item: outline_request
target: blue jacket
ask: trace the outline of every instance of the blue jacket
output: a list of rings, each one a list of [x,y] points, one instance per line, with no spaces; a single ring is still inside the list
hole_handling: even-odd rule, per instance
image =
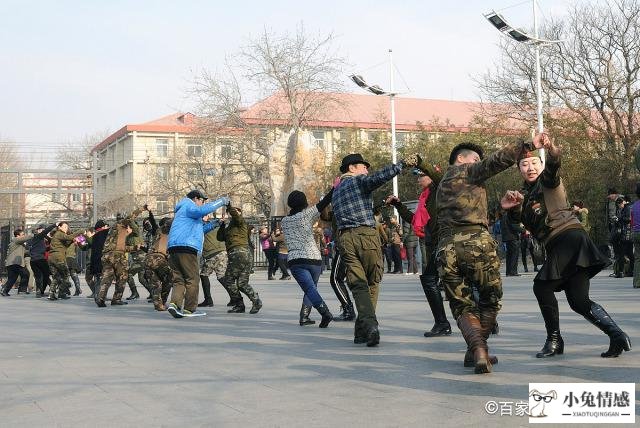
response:
[[[217,210],[219,208],[228,204],[229,200],[227,197],[222,197],[212,202],[207,203],[199,207],[190,199],[184,198],[175,206],[175,216],[171,225],[168,242],[168,248],[175,247],[189,247],[194,249],[200,253],[203,247],[204,233],[214,228],[217,222],[204,223],[202,217]]]

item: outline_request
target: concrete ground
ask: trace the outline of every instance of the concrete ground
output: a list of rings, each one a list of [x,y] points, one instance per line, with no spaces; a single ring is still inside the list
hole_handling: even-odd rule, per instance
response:
[[[258,314],[226,314],[227,299],[221,287],[214,285],[215,304],[206,317],[176,320],[166,313],[158,313],[143,299],[127,306],[99,308],[85,296],[54,302],[23,295],[0,299],[0,322],[4,327],[0,339],[0,427],[66,427],[227,426],[288,427],[342,426],[346,427],[433,426],[447,427],[528,426],[528,417],[489,415],[485,409],[487,401],[527,402],[528,382],[640,382],[640,361],[638,348],[616,359],[602,359],[598,355],[608,347],[608,337],[570,310],[563,295],[559,295],[565,354],[545,361],[533,357],[545,340],[544,326],[531,290],[533,274],[504,278],[504,307],[499,316],[500,334],[490,339],[491,351],[500,358],[491,375],[477,375],[461,365],[465,344],[456,326],[450,337],[426,339],[422,334],[432,323],[417,276],[385,275],[378,308],[382,342],[376,349],[353,344],[353,324],[334,322],[324,331],[315,326],[299,327],[297,320],[302,293],[294,281],[266,281],[261,271],[250,278],[265,304]],[[631,278],[611,279],[605,271],[593,280],[591,298],[603,305],[636,344],[640,347],[640,289],[631,288]],[[324,274],[318,287],[335,314],[338,305]]]

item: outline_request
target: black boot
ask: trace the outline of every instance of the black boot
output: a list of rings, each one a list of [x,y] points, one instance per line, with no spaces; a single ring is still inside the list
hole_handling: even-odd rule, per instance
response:
[[[564,348],[564,343],[559,330],[557,330],[547,334],[547,338],[543,347],[540,352],[536,354],[536,358],[544,358],[563,354]]]
[[[78,296],[82,293],[80,285],[80,281],[78,276],[79,275],[75,274],[71,276],[74,284],[75,288],[74,296]]]
[[[137,289],[133,289],[132,292],[132,293],[128,298],[127,296],[126,300],[135,300],[139,298],[140,297],[138,291],[137,293]]]
[[[303,303],[301,307],[300,313],[300,317],[299,322],[300,326],[315,324],[314,320],[309,319],[309,316],[311,312],[311,306],[308,306]]]
[[[557,304],[557,303],[540,306],[540,310],[544,320],[547,333],[547,337],[544,345],[540,352],[536,354],[536,358],[544,358],[563,354],[564,350],[564,343],[559,330],[559,314]]]
[[[204,296],[204,301],[196,306],[201,307],[213,307],[213,300],[211,294],[211,286],[210,281],[208,276],[201,275],[200,278]]]
[[[320,324],[319,323],[319,328],[326,328],[328,325],[333,319],[333,317],[331,313],[325,303],[326,302],[323,302],[314,308],[321,314],[322,318]]]
[[[355,318],[355,313],[353,305],[351,302],[350,302],[340,308],[342,312],[340,314],[333,318],[333,321],[353,321]]]
[[[429,305],[434,318],[435,323],[431,330],[424,333],[424,337],[432,337],[448,335],[452,333],[450,324],[447,319],[443,303],[442,295],[438,289],[438,280],[437,276],[431,275],[420,275],[420,280]]]
[[[631,344],[630,339],[627,334],[623,332],[604,309],[599,304],[592,302],[589,312],[585,316],[586,319],[610,337],[610,344],[609,349],[605,352],[601,353],[602,358],[618,357],[623,351],[631,351]]]
[[[249,312],[251,313],[249,314],[256,314],[262,307],[262,302],[257,293],[256,292],[256,297],[254,301],[252,303],[252,307]]]
[[[231,313],[244,313],[246,309],[243,301],[242,297],[237,297],[239,298],[232,298],[233,306],[226,312]]]
[[[214,306],[213,301],[211,297],[205,297],[204,301],[197,305],[199,307],[212,307]]]

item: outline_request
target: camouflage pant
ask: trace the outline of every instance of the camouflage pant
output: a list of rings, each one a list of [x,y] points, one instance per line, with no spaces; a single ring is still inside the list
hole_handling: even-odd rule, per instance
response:
[[[110,251],[102,255],[103,270],[98,299],[102,300],[106,300],[108,291],[115,278],[115,290],[112,298],[112,302],[121,300],[128,277],[128,262],[126,253],[119,251]]]
[[[130,262],[128,270],[128,277],[127,281],[132,292],[136,289],[135,280],[135,276],[138,275],[138,280],[148,291],[149,289],[147,282],[145,278],[145,262],[147,254],[143,251],[138,251],[130,253]]]
[[[154,307],[158,308],[166,301],[172,286],[172,277],[171,270],[169,266],[168,259],[166,255],[159,253],[149,253],[145,260],[145,277],[153,299]]]
[[[49,262],[50,272],[51,270],[52,281],[50,287],[50,295],[56,297],[68,293],[70,289],[71,285],[68,279],[69,277],[69,271],[66,262],[57,263],[53,262]]]
[[[228,261],[228,256],[226,251],[221,251],[208,258],[201,257],[200,262],[200,276],[209,276],[215,272],[217,279],[222,282],[226,272]]]
[[[228,291],[232,299],[237,299],[241,298],[240,292],[244,293],[253,303],[257,299],[257,295],[253,289],[249,284],[250,266],[250,259],[249,250],[245,248],[233,248],[228,253],[228,261],[226,270],[224,276],[224,281],[225,287]]]
[[[476,231],[456,233],[446,236],[442,236],[439,242],[437,257],[439,274],[449,300],[452,313],[456,321],[463,313],[470,312],[478,316],[480,311],[487,310],[498,312],[501,308],[502,286],[499,270],[500,262],[496,252],[497,244],[487,230],[483,229]],[[479,294],[479,300],[477,305],[473,298],[472,284],[476,284]]]

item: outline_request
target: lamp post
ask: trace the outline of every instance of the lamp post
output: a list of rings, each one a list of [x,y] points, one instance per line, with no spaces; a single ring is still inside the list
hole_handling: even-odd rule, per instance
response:
[[[376,95],[385,95],[390,97],[390,109],[391,115],[392,163],[396,164],[397,160],[396,131],[395,114],[395,106],[394,97],[398,94],[394,92],[394,72],[392,50],[389,48],[390,78],[390,87],[389,91],[386,91],[377,85],[368,85],[361,75],[353,75],[349,76],[354,83]],[[396,175],[392,180],[393,190],[393,195],[398,196],[398,180]]]
[[[493,11],[484,15],[487,20],[498,30],[518,42],[533,45],[535,54],[536,82],[537,115],[538,127],[538,133],[544,132],[542,97],[541,72],[540,57],[540,47],[546,45],[562,43],[562,40],[554,40],[540,39],[538,29],[536,0],[533,0],[533,10],[534,36],[530,35],[523,31],[513,27],[497,12]],[[543,163],[545,158],[544,149],[540,149],[540,153]]]

